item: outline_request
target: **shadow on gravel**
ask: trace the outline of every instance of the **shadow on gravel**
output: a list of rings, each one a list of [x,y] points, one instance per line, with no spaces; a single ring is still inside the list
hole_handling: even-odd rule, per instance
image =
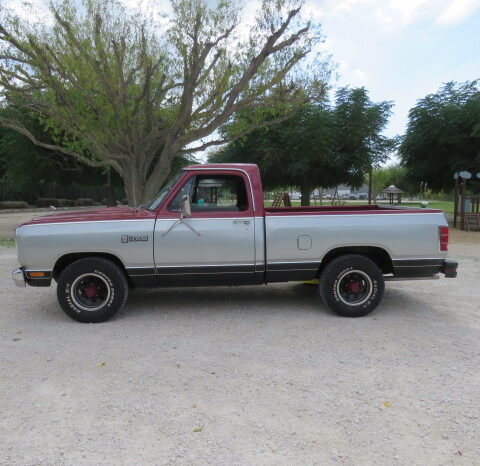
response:
[[[141,313],[176,312],[190,312],[207,311],[211,313],[240,312],[250,312],[254,313],[265,312],[296,312],[300,311],[332,313],[324,304],[319,295],[318,288],[314,286],[302,284],[226,287],[208,287],[145,289],[131,289],[125,310],[118,318],[123,318],[130,314]]]
[[[293,284],[277,284],[265,286],[174,288],[150,289],[135,289],[131,290],[125,309],[114,318],[117,319],[129,318],[137,314],[180,313],[191,313],[206,312],[210,314],[217,313],[221,314],[228,313],[256,314],[277,312],[282,313],[315,313],[332,316],[343,319],[325,305],[320,297],[317,285]],[[371,313],[368,317],[397,316],[427,319],[434,314],[438,314],[438,310],[430,306],[422,296],[417,296],[410,291],[387,288],[382,302],[375,311]]]
[[[253,314],[257,315],[277,313],[282,314],[317,314],[345,320],[351,320],[339,316],[325,305],[320,297],[317,286],[291,283],[262,286],[168,288],[152,289],[132,289],[124,309],[111,319],[114,321],[121,321],[125,319],[134,319],[140,315],[155,320],[156,316],[168,314],[196,315],[203,312],[209,315],[235,313],[245,315]],[[384,297],[379,307],[365,318],[395,318],[399,317],[417,320],[428,320],[433,317],[438,318],[442,311],[428,304],[428,296],[413,290],[405,290],[387,287]],[[60,323],[72,322],[62,311],[53,293],[44,293],[37,303],[36,319],[54,321]],[[28,299],[27,309],[33,306],[32,301]]]

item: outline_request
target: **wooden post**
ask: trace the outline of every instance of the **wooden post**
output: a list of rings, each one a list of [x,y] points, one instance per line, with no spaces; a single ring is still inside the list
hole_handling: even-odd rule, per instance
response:
[[[466,187],[467,181],[466,179],[462,179],[461,192],[461,212],[460,210],[461,218],[461,230],[465,230],[465,207]]]
[[[458,175],[457,177],[454,181],[454,220],[453,225],[455,229],[457,227],[458,207],[459,184],[459,182]]]
[[[106,203],[107,207],[116,207],[116,202],[114,189],[111,178],[111,172],[109,168],[107,175],[106,197]]]

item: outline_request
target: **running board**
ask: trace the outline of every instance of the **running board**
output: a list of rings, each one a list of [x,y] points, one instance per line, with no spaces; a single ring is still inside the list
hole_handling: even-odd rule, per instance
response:
[[[428,276],[408,277],[402,277],[388,276],[384,277],[385,282],[386,281],[401,281],[422,280],[436,280],[440,278],[440,274],[435,274],[437,275]]]

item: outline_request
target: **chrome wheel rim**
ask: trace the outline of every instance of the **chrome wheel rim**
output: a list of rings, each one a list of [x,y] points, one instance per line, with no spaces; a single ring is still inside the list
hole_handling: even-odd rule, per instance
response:
[[[372,281],[368,274],[360,270],[349,270],[341,275],[337,281],[336,289],[336,293],[341,302],[349,306],[358,306],[363,304],[369,300],[373,292],[373,286]]]
[[[71,287],[70,294],[73,303],[79,308],[85,311],[95,311],[101,308],[109,301],[111,294],[111,288],[106,279],[97,273],[86,273],[88,274],[83,274],[76,278]]]

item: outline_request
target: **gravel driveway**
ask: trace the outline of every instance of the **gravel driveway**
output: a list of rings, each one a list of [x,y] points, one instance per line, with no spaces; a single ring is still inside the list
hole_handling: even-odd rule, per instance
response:
[[[16,265],[15,248],[0,248],[0,463],[5,465],[82,464],[281,465],[340,464],[393,465],[480,464],[480,245],[451,245],[451,256],[460,259],[460,277],[454,280],[388,283],[383,305],[369,316],[358,319],[339,318],[320,303],[315,287],[297,284],[283,284],[255,287],[140,290],[132,292],[125,310],[107,324],[79,324],[66,317],[57,304],[54,289],[15,289],[9,273]]]

